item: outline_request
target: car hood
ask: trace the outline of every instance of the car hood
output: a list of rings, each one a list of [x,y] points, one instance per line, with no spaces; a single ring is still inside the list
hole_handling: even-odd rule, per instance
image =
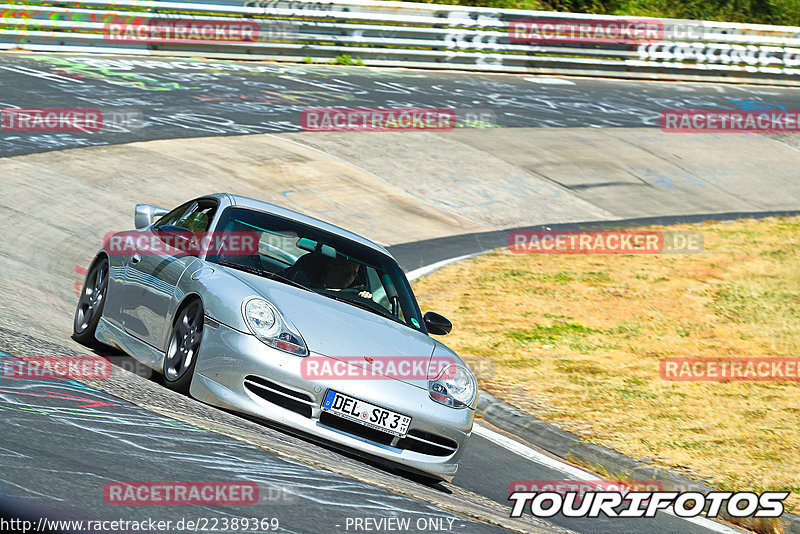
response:
[[[423,357],[429,363],[437,343],[425,334],[374,313],[328,297],[245,272],[228,269],[229,272],[250,286],[259,294],[276,306],[284,317],[296,327],[313,355],[324,356],[346,361],[366,368],[370,365],[365,358],[382,359],[385,366],[390,358],[404,357],[417,359]],[[401,380],[427,390],[427,378],[407,379]]]

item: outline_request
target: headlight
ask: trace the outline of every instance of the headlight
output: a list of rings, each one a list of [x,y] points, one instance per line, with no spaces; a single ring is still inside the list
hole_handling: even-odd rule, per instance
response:
[[[243,315],[246,323],[251,332],[262,342],[271,347],[301,356],[307,355],[308,351],[302,338],[296,330],[280,313],[272,304],[262,298],[252,298],[243,302]]]
[[[468,369],[461,365],[457,364],[452,364],[442,370],[434,380],[429,380],[428,384],[429,394],[431,399],[437,402],[451,407],[458,408],[470,407],[475,398],[477,390],[477,383],[475,377]]]

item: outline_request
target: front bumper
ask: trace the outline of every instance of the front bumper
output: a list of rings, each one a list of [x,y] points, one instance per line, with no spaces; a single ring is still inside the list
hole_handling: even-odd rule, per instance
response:
[[[427,390],[393,379],[362,378],[318,381],[304,378],[301,374],[301,358],[266,346],[252,335],[243,333],[221,324],[215,327],[207,323],[204,329],[202,345],[190,389],[191,396],[206,403],[282,424],[310,435],[425,474],[448,480],[455,474],[465,444],[472,428],[474,412],[468,409],[453,409],[430,400]],[[410,416],[412,420],[406,439],[393,439],[356,423],[340,424],[344,420],[322,411],[320,407],[328,388],[365,401]]]

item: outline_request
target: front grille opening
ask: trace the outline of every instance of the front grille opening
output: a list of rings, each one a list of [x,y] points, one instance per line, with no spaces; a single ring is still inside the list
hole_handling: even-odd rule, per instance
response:
[[[396,447],[432,456],[446,457],[454,454],[459,446],[453,439],[419,430],[413,429],[403,438],[398,440]],[[324,425],[364,439],[385,445],[391,445],[394,435],[348,420],[327,412],[322,412],[320,416],[320,423]]]
[[[446,437],[414,429],[409,431],[407,436],[399,441],[397,445],[399,448],[433,456],[450,456],[456,451],[458,446],[456,442]]]
[[[391,434],[356,423],[332,414],[328,412],[322,412],[320,416],[320,423],[324,425],[364,439],[385,445],[390,445],[394,438]]]
[[[312,412],[313,400],[310,395],[292,390],[260,377],[252,375],[247,375],[244,380],[244,386],[248,391],[269,402],[304,416],[311,419]]]

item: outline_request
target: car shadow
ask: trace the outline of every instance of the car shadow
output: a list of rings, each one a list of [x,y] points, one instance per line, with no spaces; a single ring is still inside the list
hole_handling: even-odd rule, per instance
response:
[[[96,346],[89,347],[78,342],[73,335],[72,340],[81,345],[82,349],[87,350],[107,360],[113,365],[137,375],[163,385],[163,379],[161,375],[146,365],[116,348],[108,345],[100,344]]]

